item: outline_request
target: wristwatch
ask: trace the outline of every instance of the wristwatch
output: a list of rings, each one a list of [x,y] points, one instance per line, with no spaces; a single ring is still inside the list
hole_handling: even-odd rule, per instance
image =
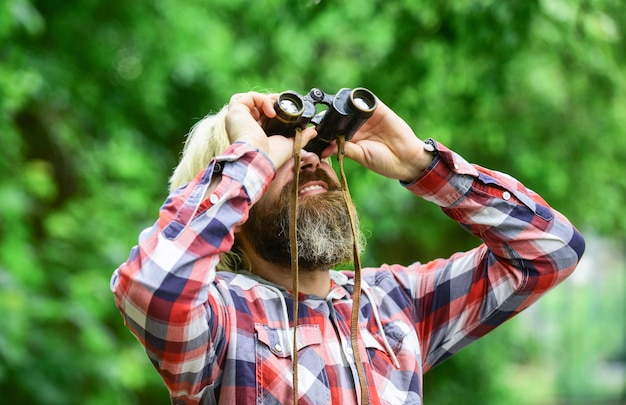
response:
[[[436,144],[434,140],[432,138],[428,138],[423,141],[424,143],[424,149],[429,152],[436,156],[438,155],[438,152],[436,148]]]

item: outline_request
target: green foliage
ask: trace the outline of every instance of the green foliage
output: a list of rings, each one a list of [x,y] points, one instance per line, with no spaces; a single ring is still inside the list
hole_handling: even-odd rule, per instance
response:
[[[0,313],[0,397],[4,402],[53,404],[167,403],[165,389],[134,338],[125,330],[108,288],[110,273],[126,258],[140,231],[154,221],[187,130],[202,116],[221,107],[235,92],[294,89],[302,93],[315,86],[331,92],[342,87],[367,86],[410,123],[420,137],[433,137],[460,152],[471,161],[515,175],[538,192],[581,227],[612,237],[624,237],[626,218],[620,211],[626,192],[624,172],[626,113],[624,34],[626,14],[620,0],[474,0],[461,2],[326,0],[248,2],[241,0],[123,2],[6,0],[0,4]],[[364,263],[423,261],[475,246],[477,242],[432,206],[412,197],[395,184],[353,165],[347,165],[348,181],[370,239]],[[445,404],[472,397],[475,403],[505,403],[512,390],[498,374],[506,362],[519,360],[507,345],[521,346],[507,326],[427,375],[427,402]],[[572,380],[565,371],[554,396],[568,395]],[[587,366],[568,362],[563,369]],[[567,320],[567,329],[582,319]]]

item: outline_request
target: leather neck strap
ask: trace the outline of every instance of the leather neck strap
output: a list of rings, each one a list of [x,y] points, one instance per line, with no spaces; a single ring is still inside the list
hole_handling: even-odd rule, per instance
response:
[[[354,284],[353,297],[353,303],[351,317],[351,344],[361,392],[361,404],[369,404],[369,398],[367,382],[359,349],[359,321],[361,290],[361,267],[358,242],[358,236],[355,210],[348,187],[343,165],[345,153],[344,149],[345,141],[345,136],[340,136],[337,141],[338,147],[338,158],[340,173],[340,180],[345,202],[349,213],[353,243]]]
[[[351,335],[351,343],[354,361],[358,376],[360,389],[360,404],[369,404],[369,396],[366,377],[359,351],[359,322],[361,287],[361,268],[358,243],[356,218],[344,171],[343,161],[345,154],[344,150],[345,138],[341,136],[337,139],[338,149],[337,157],[339,164],[341,185],[345,202],[349,213],[353,242],[354,283],[353,300],[350,331]],[[295,134],[293,155],[294,163],[294,178],[290,208],[290,217],[289,230],[291,245],[291,260],[293,287],[293,329],[292,356],[293,378],[293,403],[298,404],[298,356],[297,333],[299,297],[298,260],[297,227],[298,196],[301,146],[302,140],[301,131],[297,130]]]
[[[290,203],[289,233],[290,237],[292,278],[293,284],[292,288],[293,292],[293,331],[292,354],[293,380],[293,404],[298,404],[298,357],[297,332],[299,300],[299,276],[297,230],[298,194],[299,184],[300,162],[300,155],[302,139],[301,131],[298,129],[295,136],[293,153],[294,165],[294,178]]]

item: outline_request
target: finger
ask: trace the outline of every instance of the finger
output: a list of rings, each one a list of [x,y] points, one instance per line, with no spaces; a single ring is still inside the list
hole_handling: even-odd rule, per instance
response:
[[[356,161],[362,165],[363,150],[361,147],[351,142],[345,142],[344,145],[344,156],[349,159]],[[339,147],[335,147],[336,150]]]
[[[317,136],[317,132],[315,128],[313,127],[308,127],[303,130],[302,131],[302,145],[305,145],[311,140]]]
[[[229,101],[229,106],[239,102],[239,101],[243,96],[244,98],[245,93],[237,93],[232,95]]]
[[[321,156],[323,159],[337,154],[338,148],[338,146],[336,142],[332,142],[322,151]]]
[[[345,157],[356,161],[360,162],[364,153],[363,148],[360,146],[350,141],[351,142],[344,142],[343,151]],[[326,158],[338,154],[339,148],[337,141],[333,141],[322,151],[321,156],[322,158]]]
[[[231,98],[229,102],[229,107],[238,104],[242,104],[246,106],[251,109],[256,109],[261,111],[267,115],[274,115],[273,101],[275,98],[275,96],[260,93],[256,92],[248,92],[246,93],[240,93],[234,94]]]
[[[277,98],[277,94],[271,94],[265,96],[263,101],[262,108],[263,113],[266,117],[271,118],[275,117],[276,113],[274,106],[276,98]]]

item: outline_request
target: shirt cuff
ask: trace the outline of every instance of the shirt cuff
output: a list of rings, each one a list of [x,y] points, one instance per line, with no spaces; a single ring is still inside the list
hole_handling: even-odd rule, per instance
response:
[[[241,142],[235,142],[225,150],[222,154],[215,158],[213,170],[215,172],[219,171],[224,175],[242,184],[250,201],[254,203],[259,199],[274,177],[276,172],[275,166],[266,154],[247,143]],[[238,164],[229,164],[234,162]]]

